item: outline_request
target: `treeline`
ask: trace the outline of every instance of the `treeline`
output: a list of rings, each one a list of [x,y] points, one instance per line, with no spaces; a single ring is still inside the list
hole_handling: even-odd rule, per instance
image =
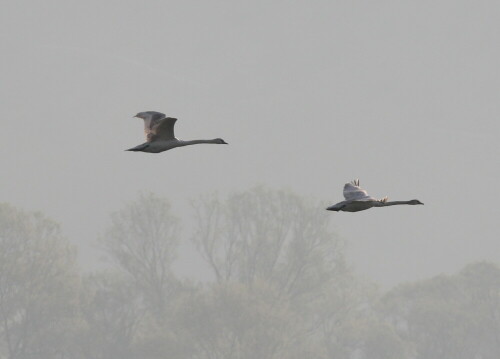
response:
[[[0,204],[0,358],[17,359],[71,358],[80,359],[154,359],[158,358],[183,359],[315,359],[498,359],[500,355],[500,268],[490,263],[473,263],[454,276],[441,276],[415,283],[402,284],[383,294],[372,284],[355,277],[344,261],[343,244],[329,229],[329,216],[321,207],[292,193],[259,187],[221,199],[216,196],[203,197],[193,203],[194,228],[192,238],[182,237],[180,220],[174,215],[168,201],[151,194],[141,196],[111,216],[111,223],[99,241],[100,248],[113,264],[113,270],[88,274],[80,269],[76,260],[76,250],[62,234],[57,224],[39,213],[29,213],[6,204]],[[214,280],[208,282],[179,278],[172,268],[179,246],[184,239],[194,244]]]

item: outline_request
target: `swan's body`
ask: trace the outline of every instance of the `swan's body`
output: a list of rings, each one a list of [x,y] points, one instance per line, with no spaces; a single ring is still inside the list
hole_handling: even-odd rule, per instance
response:
[[[367,192],[359,187],[359,180],[355,180],[345,184],[343,192],[345,199],[345,201],[340,202],[327,208],[327,210],[334,211],[356,212],[368,209],[374,207],[381,207],[404,204],[411,205],[424,204],[417,199],[406,201],[393,201],[389,202],[387,197],[380,199],[376,199],[368,195]]]
[[[166,117],[165,114],[153,111],[149,111],[139,113],[135,116],[144,120],[144,129],[146,136],[146,142],[142,144],[127,150],[128,151],[136,151],[152,153],[157,153],[169,150],[177,147],[181,147],[189,145],[206,143],[213,144],[227,144],[224,140],[220,138],[205,140],[193,140],[185,141],[177,139],[174,134],[174,125],[177,120],[176,118]]]

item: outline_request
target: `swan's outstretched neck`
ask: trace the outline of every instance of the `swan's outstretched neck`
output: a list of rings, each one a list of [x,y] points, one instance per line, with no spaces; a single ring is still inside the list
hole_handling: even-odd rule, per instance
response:
[[[382,207],[383,206],[403,205],[413,205],[422,204],[423,206],[423,203],[418,200],[410,200],[408,201],[393,201],[379,202],[380,204],[376,206],[378,206]]]
[[[215,138],[217,139],[212,139],[204,140],[206,139],[195,140],[179,141],[183,147],[184,146],[198,144],[227,144],[225,141],[219,138]]]

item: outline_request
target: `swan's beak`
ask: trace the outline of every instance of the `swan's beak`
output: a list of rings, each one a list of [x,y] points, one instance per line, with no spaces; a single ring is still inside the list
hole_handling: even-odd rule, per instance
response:
[[[334,207],[336,206],[331,206],[327,208],[326,209],[326,210],[333,211],[338,211],[336,212],[340,211],[336,208]]]

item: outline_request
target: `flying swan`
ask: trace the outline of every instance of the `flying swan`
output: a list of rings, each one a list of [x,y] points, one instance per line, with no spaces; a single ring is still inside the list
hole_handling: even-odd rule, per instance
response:
[[[141,112],[133,117],[144,119],[144,129],[146,137],[146,142],[135,147],[125,150],[128,151],[136,151],[152,153],[157,153],[169,150],[175,148],[189,145],[206,143],[211,144],[227,144],[224,140],[220,138],[205,140],[192,140],[186,141],[177,139],[174,135],[174,125],[177,120],[176,118],[166,117],[163,113],[152,111],[145,112]]]
[[[349,183],[346,183],[343,190],[343,194],[345,198],[345,201],[340,202],[325,209],[332,211],[337,211],[356,212],[368,209],[374,207],[381,207],[404,204],[411,205],[416,205],[420,204],[423,205],[423,203],[416,199],[405,201],[393,201],[389,202],[387,197],[380,199],[376,199],[368,195],[366,191],[359,187],[359,180],[357,179]]]

